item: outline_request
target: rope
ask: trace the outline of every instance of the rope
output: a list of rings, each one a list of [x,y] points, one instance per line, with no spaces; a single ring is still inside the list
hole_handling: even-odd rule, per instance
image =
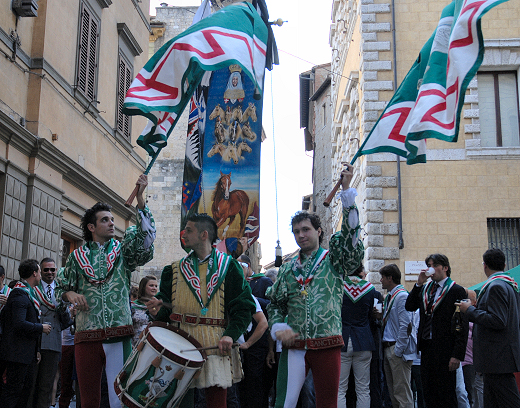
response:
[[[274,172],[275,194],[276,219],[276,223],[277,239],[279,244],[279,232],[278,199],[277,178],[276,155],[275,134],[274,111],[273,85],[273,71],[271,71],[270,79],[271,95],[271,102],[272,124],[273,146]]]

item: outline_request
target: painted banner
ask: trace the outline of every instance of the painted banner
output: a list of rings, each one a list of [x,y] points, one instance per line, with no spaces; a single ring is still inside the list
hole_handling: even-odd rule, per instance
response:
[[[187,215],[193,212],[207,213],[217,222],[219,239],[223,242],[217,247],[224,249],[224,244],[228,253],[241,253],[245,246],[250,246],[259,236],[260,153],[262,125],[262,100],[255,99],[255,85],[239,65],[232,65],[227,68],[212,72],[209,77],[204,79],[191,104],[183,186],[183,200],[181,230],[185,227]]]

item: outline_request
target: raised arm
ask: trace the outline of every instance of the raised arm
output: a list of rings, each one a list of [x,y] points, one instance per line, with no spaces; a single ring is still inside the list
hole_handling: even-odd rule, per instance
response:
[[[355,201],[357,194],[356,190],[349,187],[353,174],[353,169],[350,163],[342,173],[342,184],[343,190],[339,193],[343,208],[343,218],[341,230],[332,236],[329,244],[330,252],[330,258],[335,271],[340,275],[345,276],[350,272],[358,268],[364,257],[364,246],[360,236],[359,213]]]

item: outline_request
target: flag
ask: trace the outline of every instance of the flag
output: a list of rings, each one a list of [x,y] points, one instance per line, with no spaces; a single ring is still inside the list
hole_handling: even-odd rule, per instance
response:
[[[123,112],[128,115],[144,115],[150,120],[136,142],[153,157],[167,144],[167,139],[176,124],[177,119],[185,108],[206,71],[214,71],[237,63],[252,81],[260,94],[262,90],[265,65],[267,37],[267,28],[253,6],[248,3],[241,3],[231,5],[198,22],[165,44],[148,62],[133,81],[126,95]]]
[[[361,155],[379,152],[390,152],[406,158],[408,165],[426,161],[426,139],[435,138],[451,142],[457,141],[461,112],[467,87],[480,66],[484,55],[483,38],[480,25],[480,18],[493,7],[507,0],[455,0],[444,8],[438,25],[432,36],[424,46],[414,64],[385,110],[353,159],[353,163]]]

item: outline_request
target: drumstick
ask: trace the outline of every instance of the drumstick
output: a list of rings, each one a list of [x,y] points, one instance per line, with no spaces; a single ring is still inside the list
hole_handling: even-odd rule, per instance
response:
[[[163,306],[169,309],[172,309],[173,307],[171,303],[165,302],[163,300],[162,305]],[[140,300],[144,302],[147,302],[151,300],[151,298],[141,297]]]
[[[194,348],[195,349],[180,350],[181,353],[184,352],[199,351],[212,350],[220,348],[217,346],[208,346],[210,347]],[[239,346],[239,343],[234,343],[233,342],[232,347],[236,347]]]

